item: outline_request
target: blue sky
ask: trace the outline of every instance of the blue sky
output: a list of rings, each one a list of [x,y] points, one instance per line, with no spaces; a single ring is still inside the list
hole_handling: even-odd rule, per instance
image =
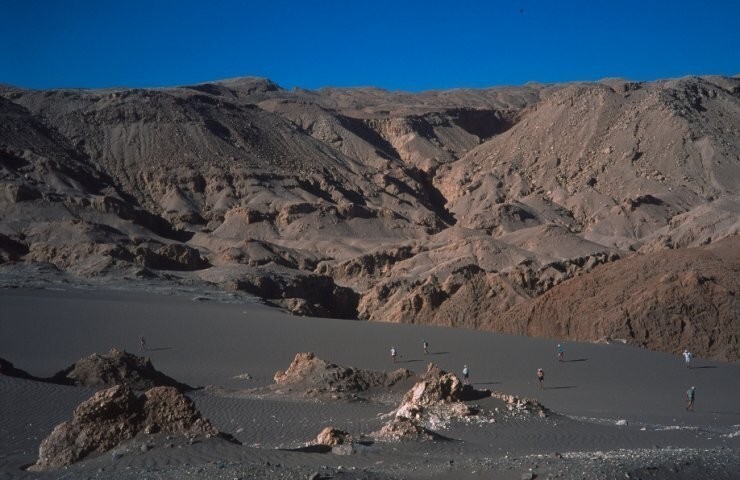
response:
[[[180,85],[239,76],[265,76],[284,87],[367,86],[416,91],[429,89],[523,84],[529,81],[554,82],[621,77],[639,81],[696,74],[740,74],[740,0],[608,1],[529,0],[449,1],[293,1],[89,0],[0,0],[3,24],[0,30],[0,82],[31,88],[128,86],[145,87]]]

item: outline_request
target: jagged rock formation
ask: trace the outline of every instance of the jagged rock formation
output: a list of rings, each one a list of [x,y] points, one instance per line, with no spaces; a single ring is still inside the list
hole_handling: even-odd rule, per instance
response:
[[[478,413],[475,409],[462,402],[476,393],[470,386],[464,386],[456,375],[441,370],[437,365],[430,363],[422,379],[418,382],[405,394],[399,407],[391,413],[391,420],[384,425],[379,431],[373,434],[377,439],[389,441],[431,439],[440,437],[427,427],[434,428],[454,418],[466,417]],[[485,392],[486,397],[491,392]]]
[[[419,322],[502,330],[503,318],[523,318],[547,292],[614,260],[695,247],[737,236],[740,218],[740,78],[693,77],[645,83],[620,80],[411,94],[373,89],[284,90],[266,79],[246,78],[166,89],[57,90],[37,91],[0,87],[0,262],[42,262],[79,275],[194,277],[226,288],[247,291],[298,314],[403,322]],[[725,329],[732,321],[722,309],[717,320],[702,326],[708,337],[694,346],[698,355],[734,359]],[[532,312],[526,332],[592,340],[591,325],[551,330],[543,317]],[[633,342],[671,352],[682,348],[676,335],[663,335],[660,323],[643,323],[652,340]],[[649,311],[637,311],[613,320],[601,335],[618,334],[635,317],[646,317]],[[609,314],[596,304],[593,319]],[[687,313],[671,311],[685,322]]]
[[[55,383],[96,387],[119,385],[125,385],[135,390],[144,390],[159,386],[169,386],[181,391],[189,390],[193,388],[175,380],[156,370],[148,358],[136,356],[130,353],[113,348],[107,354],[93,354],[76,362],[65,369],[57,373],[48,380]]]
[[[276,384],[257,390],[259,392],[296,395],[310,397],[318,397],[347,400],[363,399],[360,395],[367,396],[381,396],[404,387],[415,376],[413,372],[400,368],[391,372],[380,372],[341,366],[329,363],[316,357],[313,353],[298,353],[287,370],[276,372],[274,379]]]
[[[51,434],[41,442],[38,461],[28,469],[36,471],[56,469],[76,462],[91,454],[105,452],[134,437],[141,431],[148,434],[163,433],[191,436],[213,437],[220,434],[207,420],[203,419],[190,400],[172,387],[158,387],[148,390],[138,398],[129,387],[119,385],[99,392],[76,408],[72,420],[64,422],[56,426]]]
[[[405,395],[399,408],[395,411],[394,416],[412,419],[420,419],[426,416],[450,417],[455,416],[466,416],[472,413],[471,409],[463,403],[465,387],[455,374],[446,372],[440,369],[436,364],[430,363],[422,379],[413,386]]]

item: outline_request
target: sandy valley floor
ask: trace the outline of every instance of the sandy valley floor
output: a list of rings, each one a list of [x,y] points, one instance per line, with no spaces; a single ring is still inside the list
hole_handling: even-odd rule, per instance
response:
[[[37,478],[333,478],[519,478],[530,473],[540,478],[740,478],[740,365],[697,360],[690,370],[679,357],[618,345],[565,343],[566,362],[556,361],[557,340],[524,338],[469,330],[295,317],[246,297],[162,287],[135,290],[59,287],[43,289],[0,289],[0,356],[36,376],[49,376],[85,356],[117,347],[138,353],[138,335],[146,336],[149,356],[157,369],[180,381],[205,388],[189,394],[206,417],[242,442],[241,446],[217,440],[191,444],[174,439],[137,439],[107,454],[95,456],[62,471],[39,474],[21,469],[36,460],[39,444],[55,424],[69,418],[74,407],[93,393],[89,390],[0,376],[0,479]],[[449,423],[437,431],[450,440],[397,443],[369,442],[348,455],[294,451],[308,444],[324,426],[334,426],[359,436],[377,430],[395,405],[366,402],[321,402],[251,395],[243,390],[270,384],[275,371],[286,369],[297,352],[310,352],[330,362],[378,371],[403,367],[422,373],[430,361],[458,374],[467,363],[475,387],[537,398],[554,413],[546,418],[496,415],[497,400],[485,399],[474,402],[492,415]],[[697,391],[696,412],[685,412],[684,391],[693,384]],[[535,369],[546,370],[546,389],[536,387]],[[402,355],[394,366],[388,352],[393,345]],[[430,355],[422,353],[422,340],[430,343]],[[138,448],[147,441],[153,449]]]

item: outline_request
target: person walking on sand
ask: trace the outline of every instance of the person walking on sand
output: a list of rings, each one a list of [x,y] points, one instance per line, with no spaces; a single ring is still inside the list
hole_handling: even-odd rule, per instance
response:
[[[396,363],[396,359],[397,353],[395,348],[393,347],[391,347],[390,352],[393,362],[394,363]]]
[[[423,340],[423,350],[425,355],[429,354],[428,353],[428,349],[429,345],[426,340]]]
[[[465,385],[469,384],[469,370],[467,364],[465,364],[462,371],[463,373],[463,384]]]
[[[539,388],[542,389],[544,388],[544,372],[542,368],[539,368],[536,373],[539,385]]]
[[[139,337],[140,343],[140,350],[144,352],[147,350],[146,341],[143,335]]]
[[[564,360],[564,349],[562,345],[558,343],[557,348],[557,357],[559,362],[563,362]]]
[[[685,364],[687,368],[691,368],[691,362],[693,355],[693,354],[686,349],[685,349],[683,353],[683,356],[685,360]]]
[[[688,403],[686,407],[687,412],[688,411],[693,411],[694,409],[695,391],[695,387],[691,385],[690,389],[687,390],[686,394]]]

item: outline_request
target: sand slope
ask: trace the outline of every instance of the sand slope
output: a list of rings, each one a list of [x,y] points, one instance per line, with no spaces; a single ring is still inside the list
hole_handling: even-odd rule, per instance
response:
[[[92,352],[115,346],[136,352],[139,334],[145,335],[150,348],[147,354],[157,369],[189,385],[214,386],[191,394],[200,411],[221,430],[234,434],[245,446],[216,441],[191,445],[174,440],[138,437],[112,454],[95,457],[70,468],[71,476],[99,478],[195,478],[306,478],[317,470],[336,477],[340,465],[348,478],[474,478],[478,475],[517,479],[532,466],[541,476],[558,472],[567,479],[586,471],[612,479],[654,464],[658,478],[686,478],[700,470],[728,479],[737,468],[740,368],[735,364],[699,360],[688,370],[680,357],[621,345],[601,345],[573,342],[565,343],[566,363],[556,361],[556,340],[537,339],[461,329],[292,317],[245,299],[225,302],[215,293],[202,292],[198,296],[160,284],[147,289],[161,294],[108,290],[0,290],[0,350],[5,358],[32,374],[43,377]],[[248,395],[247,389],[271,384],[274,372],[285,369],[298,351],[309,350],[338,364],[388,372],[400,366],[422,373],[429,359],[458,374],[466,362],[474,386],[537,398],[555,413],[546,419],[495,414],[505,406],[494,398],[474,402],[491,412],[496,423],[469,421],[452,422],[439,432],[454,441],[370,445],[351,456],[286,451],[304,446],[328,424],[358,435],[376,430],[392,407],[374,402],[334,402]],[[93,391],[83,387],[69,387],[0,376],[2,410],[0,471],[4,478],[47,478],[18,471],[20,466],[33,462],[41,439]],[[691,384],[697,387],[696,412],[685,412],[683,394]],[[546,371],[546,390],[537,388],[534,373],[540,367]],[[402,356],[394,366],[387,352],[393,344]],[[421,339],[430,343],[430,355],[423,355]],[[630,422],[625,428],[614,425],[620,418]],[[144,442],[153,447],[142,453]],[[563,458],[549,455],[556,450]]]

